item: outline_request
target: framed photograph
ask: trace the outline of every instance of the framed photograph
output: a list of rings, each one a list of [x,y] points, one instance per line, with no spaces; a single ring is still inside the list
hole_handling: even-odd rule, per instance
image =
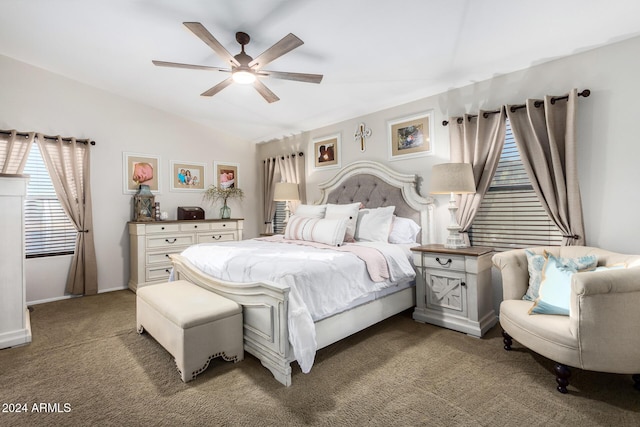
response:
[[[160,193],[160,157],[155,155],[142,154],[138,153],[123,152],[123,192],[126,194],[136,193],[140,184],[148,185],[154,194]]]
[[[388,122],[389,156],[389,160],[396,160],[424,156],[433,154],[433,113],[430,111],[398,119]]]
[[[334,134],[312,139],[312,147],[314,166],[317,169],[327,169],[340,168],[341,164],[341,133]]]
[[[179,161],[170,161],[171,175],[171,191],[202,191],[205,189],[206,173],[207,164]]]
[[[239,177],[239,164],[235,163],[214,161],[214,185],[220,188],[240,188],[238,179]]]

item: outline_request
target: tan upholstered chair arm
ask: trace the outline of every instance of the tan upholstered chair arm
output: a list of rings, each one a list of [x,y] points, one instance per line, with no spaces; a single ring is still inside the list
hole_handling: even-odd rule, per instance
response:
[[[638,366],[637,355],[640,348],[640,334],[636,331],[640,321],[640,268],[625,269],[575,274],[572,279],[571,312],[571,334],[578,335],[581,348],[581,364],[583,369],[622,373],[636,373]]]
[[[502,278],[503,296],[503,300],[522,299],[527,290],[529,282],[529,278],[527,258],[524,250],[513,250],[495,254],[492,259],[493,264],[501,273]]]

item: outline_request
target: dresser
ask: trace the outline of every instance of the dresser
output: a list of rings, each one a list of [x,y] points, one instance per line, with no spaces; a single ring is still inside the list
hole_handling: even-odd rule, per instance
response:
[[[0,174],[0,235],[3,243],[0,247],[0,271],[2,275],[0,282],[0,349],[25,344],[31,342],[31,334],[29,314],[26,303],[26,285],[24,271],[25,267],[24,224],[24,200],[27,192],[28,176]]]
[[[416,321],[429,323],[466,333],[479,338],[497,323],[497,317],[493,308],[491,277],[491,260],[493,253],[491,248],[475,247],[460,249],[448,249],[441,245],[435,244],[411,248],[414,254],[414,263],[418,270],[416,293],[416,307],[412,316]]]
[[[172,268],[169,255],[179,253],[191,245],[200,243],[242,240],[243,226],[243,219],[212,219],[208,220],[187,220],[144,222],[128,222],[130,241],[130,278],[128,286],[134,293],[138,287],[153,283],[167,282]]]

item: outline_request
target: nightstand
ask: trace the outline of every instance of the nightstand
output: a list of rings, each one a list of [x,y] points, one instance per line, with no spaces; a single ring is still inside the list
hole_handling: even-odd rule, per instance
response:
[[[413,314],[414,320],[433,324],[466,333],[479,338],[498,322],[493,306],[491,279],[491,258],[493,253],[491,248],[475,247],[460,249],[446,249],[444,245],[434,244],[411,248],[414,253],[414,263],[418,270],[416,289],[416,307]]]

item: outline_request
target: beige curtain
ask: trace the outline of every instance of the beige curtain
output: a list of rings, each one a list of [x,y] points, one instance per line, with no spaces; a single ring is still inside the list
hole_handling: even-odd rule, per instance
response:
[[[471,163],[476,187],[476,194],[457,195],[459,209],[457,214],[457,218],[460,225],[463,239],[469,244],[468,230],[471,226],[481,202],[489,187],[496,170],[504,144],[506,114],[503,108],[498,111],[479,111],[478,115],[466,115],[462,118],[453,118],[449,119],[450,133],[450,148],[451,162],[458,163]]]
[[[290,204],[291,212],[295,212],[295,210],[300,203],[306,203],[305,178],[305,165],[303,153],[293,153],[289,155],[281,156],[276,159],[280,175],[280,180],[275,182],[280,182],[297,183],[300,199],[299,201],[291,201]]]
[[[265,227],[264,233],[274,233],[273,220],[275,212],[275,205],[273,201],[275,185],[275,173],[277,164],[275,158],[268,158],[263,161],[263,194],[264,198],[263,211]]]
[[[577,90],[573,89],[568,95],[566,101],[560,97],[546,96],[543,101],[531,99],[526,101],[524,109],[514,106],[507,106],[507,112],[519,152],[534,189],[544,208],[563,234],[563,245],[585,245],[586,241],[584,233],[583,214],[578,180],[576,150],[576,120]]]
[[[76,240],[75,250],[66,286],[66,292],[73,295],[89,295],[97,293],[97,266],[94,242],[94,233],[92,221],[92,207],[90,185],[90,149],[88,144],[76,142],[75,138],[71,138],[71,142],[64,142],[60,136],[55,141],[47,140],[42,134],[38,134],[36,140],[38,144],[58,198],[64,210],[74,224],[78,232]]]
[[[30,150],[35,137],[35,133],[31,132],[19,135],[15,129],[8,131],[0,131],[0,173],[7,174],[22,174],[27,161]]]

